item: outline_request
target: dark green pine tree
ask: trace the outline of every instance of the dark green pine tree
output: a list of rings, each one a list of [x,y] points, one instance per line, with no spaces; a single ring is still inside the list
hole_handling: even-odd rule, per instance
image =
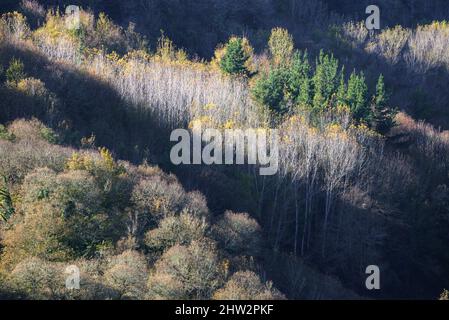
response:
[[[337,90],[336,97],[337,106],[340,106],[348,104],[347,103],[346,97],[347,91],[347,89],[344,77],[344,67],[343,67],[340,72],[340,82]]]
[[[226,51],[221,61],[220,62],[220,66],[223,72],[227,74],[234,75],[240,75],[249,76],[249,71],[245,64],[249,58],[249,57],[245,52],[243,47],[243,43],[241,38],[236,38],[229,41],[226,46]]]
[[[308,76],[303,78],[300,87],[300,91],[297,100],[298,105],[302,107],[310,107],[311,103],[311,80]]]
[[[288,78],[287,70],[284,68],[276,68],[271,70],[268,74],[260,76],[262,77],[257,80],[252,90],[252,93],[256,101],[265,106],[269,107],[270,110],[275,112],[278,114],[284,114],[287,110],[287,100],[285,95],[287,82]]]
[[[313,86],[314,90],[313,103],[313,109],[316,111],[321,111],[328,107],[331,98],[335,92],[337,82],[338,68],[338,60],[331,55],[326,55],[322,50],[316,62],[316,66],[315,73],[313,77]]]
[[[382,74],[381,74],[378,79],[376,87],[376,93],[373,99],[371,110],[371,126],[377,131],[382,134],[386,133],[395,125],[394,118],[396,114],[396,110],[392,109],[388,107],[388,98],[385,87],[384,78]]]
[[[310,74],[310,64],[309,64],[307,52],[302,55],[300,52],[296,52],[293,56],[291,65],[288,71],[288,76],[287,93],[288,99],[292,101],[293,103],[302,107],[310,106],[311,101],[310,98],[311,83]]]
[[[353,117],[357,120],[370,122],[370,118],[371,112],[367,99],[367,87],[364,76],[363,72],[358,75],[354,71],[349,78],[346,99],[352,113]]]

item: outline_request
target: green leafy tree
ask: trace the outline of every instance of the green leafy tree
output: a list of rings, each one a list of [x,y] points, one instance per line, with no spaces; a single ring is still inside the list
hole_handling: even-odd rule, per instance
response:
[[[246,65],[246,63],[250,57],[245,51],[243,44],[243,39],[239,38],[233,38],[229,40],[226,46],[225,54],[224,55],[220,62],[220,67],[223,72],[227,74],[234,75],[241,75],[248,76],[250,72],[249,71]]]

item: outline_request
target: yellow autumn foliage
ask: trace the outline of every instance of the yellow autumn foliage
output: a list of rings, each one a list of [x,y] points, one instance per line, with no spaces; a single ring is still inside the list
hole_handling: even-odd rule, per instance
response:
[[[66,169],[71,171],[80,170],[85,170],[89,171],[93,169],[94,167],[94,161],[92,157],[90,155],[76,152],[74,152],[70,158],[66,160]]]

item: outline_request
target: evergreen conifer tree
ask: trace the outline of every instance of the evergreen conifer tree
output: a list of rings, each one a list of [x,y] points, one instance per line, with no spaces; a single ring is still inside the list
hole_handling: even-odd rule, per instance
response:
[[[327,55],[321,50],[319,57],[316,62],[316,66],[315,73],[313,79],[314,92],[313,101],[313,109],[316,111],[321,111],[325,109],[328,105],[330,99],[335,91],[337,81],[338,69],[338,60],[331,55]]]
[[[258,79],[253,88],[252,92],[255,99],[257,101],[261,104],[268,107],[273,111],[277,113],[281,114],[285,112],[287,108],[287,100],[285,95],[286,91],[285,89],[288,81],[288,76],[287,69],[283,68],[276,68],[271,70],[265,75]]]
[[[249,57],[245,52],[243,45],[243,42],[241,38],[232,38],[226,46],[226,51],[220,63],[220,67],[224,73],[232,75],[242,75],[247,76],[249,75],[249,71],[245,65]]]
[[[396,111],[392,109],[387,106],[388,98],[385,87],[384,78],[382,74],[381,74],[378,79],[376,87],[376,93],[373,98],[372,111],[371,109],[372,115],[371,123],[373,128],[380,133],[384,134],[390,130],[394,125],[394,118]]]
[[[303,54],[297,52],[293,55],[291,66],[288,71],[289,72],[288,79],[288,86],[287,90],[288,94],[288,98],[294,103],[299,105],[303,107],[310,105],[310,65],[308,60],[307,51]]]
[[[344,69],[343,67],[340,73],[340,80],[336,95],[337,102],[337,106],[344,105],[348,104],[347,103],[346,98],[347,89],[344,77]]]
[[[354,71],[349,78],[346,98],[351,111],[353,115],[356,120],[365,120],[369,122],[370,113],[370,109],[367,102],[367,86],[365,82],[365,78],[363,72],[358,75]]]

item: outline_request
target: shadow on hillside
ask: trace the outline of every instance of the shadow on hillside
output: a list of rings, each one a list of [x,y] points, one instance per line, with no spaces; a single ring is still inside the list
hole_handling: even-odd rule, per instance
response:
[[[79,146],[81,138],[95,135],[97,146],[105,146],[114,151],[118,158],[139,162],[151,156],[149,150],[155,154],[159,151],[160,145],[159,141],[164,141],[168,134],[164,128],[157,127],[149,113],[144,114],[124,101],[111,86],[92,75],[77,70],[64,64],[51,62],[43,56],[29,50],[3,46],[0,50],[1,63],[6,66],[12,57],[21,59],[24,63],[27,76],[42,80],[53,96],[52,101],[40,107],[29,108],[35,98],[12,88],[3,87],[3,93],[1,118],[2,122],[7,122],[19,117],[29,118],[36,117],[60,133],[67,144]]]
[[[139,164],[145,160],[157,164],[165,170],[175,172],[187,190],[198,189],[204,193],[207,198],[210,209],[214,212],[220,213],[227,209],[238,211],[251,211],[253,201],[247,187],[242,187],[242,177],[230,175],[228,169],[207,167],[199,166],[184,166],[176,167],[171,164],[169,154],[172,143],[169,138],[171,130],[156,121],[149,112],[143,112],[141,108],[124,101],[110,85],[97,77],[61,63],[54,63],[36,52],[22,48],[0,47],[0,61],[5,67],[13,56],[24,61],[26,75],[42,80],[48,90],[55,95],[52,108],[48,109],[48,103],[36,104],[36,98],[3,85],[0,92],[3,97],[0,102],[0,122],[5,123],[18,118],[29,118],[36,117],[62,135],[64,143],[79,147],[81,138],[95,136],[96,146],[104,146],[113,151],[117,158]]]

